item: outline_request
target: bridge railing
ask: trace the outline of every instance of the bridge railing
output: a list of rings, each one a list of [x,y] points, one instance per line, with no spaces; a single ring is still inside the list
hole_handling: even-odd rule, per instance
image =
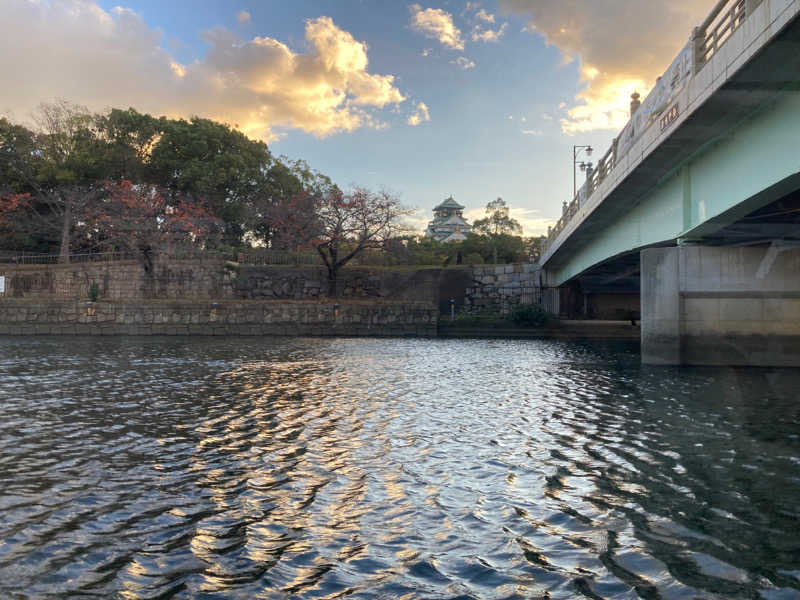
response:
[[[720,0],[706,19],[695,31],[693,35],[694,49],[694,71],[698,72],[714,56],[735,30],[739,28],[760,3],[763,0]]]
[[[719,0],[704,22],[695,28],[689,43],[676,58],[645,99],[618,136],[613,141],[611,146],[597,163],[597,167],[588,174],[586,181],[571,201],[564,206],[561,216],[553,227],[549,227],[544,252],[548,249],[585,203],[616,167],[620,158],[624,157],[633,144],[664,112],[672,103],[678,91],[682,90],[686,81],[697,74],[713,57],[731,36],[764,0]]]

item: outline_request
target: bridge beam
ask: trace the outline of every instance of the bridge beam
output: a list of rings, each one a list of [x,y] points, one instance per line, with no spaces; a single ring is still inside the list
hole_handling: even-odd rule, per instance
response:
[[[645,249],[641,253],[642,359],[643,364],[671,365],[800,366],[800,246],[777,242],[767,247],[690,246]]]

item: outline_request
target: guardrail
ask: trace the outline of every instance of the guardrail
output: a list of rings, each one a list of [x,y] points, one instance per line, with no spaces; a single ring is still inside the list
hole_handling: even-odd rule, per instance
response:
[[[56,264],[62,262],[62,256],[59,254],[15,254],[13,255],[4,255],[0,256],[0,263],[7,264]],[[136,258],[133,254],[122,252],[109,252],[107,253],[86,253],[72,254],[68,255],[68,263],[104,262],[111,261],[132,260]]]
[[[713,57],[730,37],[764,0],[720,0],[700,26],[695,28],[688,46],[684,48],[667,71],[643,102],[637,112],[614,140],[611,146],[599,160],[596,168],[588,173],[586,181],[571,201],[565,204],[561,216],[553,227],[549,227],[544,252],[548,249],[589,198],[614,169],[633,144],[657,119],[670,103],[671,95],[677,89],[682,89],[684,77],[693,78]],[[683,76],[681,59],[685,52],[691,52],[691,71]]]
[[[142,258],[142,254],[131,252],[94,252],[92,253],[83,253],[69,254],[65,262],[60,254],[10,254],[0,255],[0,264],[73,264],[95,262],[109,262],[138,260]],[[176,260],[194,260],[213,259],[236,260],[229,252],[199,251],[189,250],[187,251],[174,251],[157,254],[161,258],[166,258]]]

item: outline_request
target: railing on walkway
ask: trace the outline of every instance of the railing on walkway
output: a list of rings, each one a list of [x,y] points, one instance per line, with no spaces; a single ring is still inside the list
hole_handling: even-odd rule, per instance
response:
[[[77,253],[68,255],[68,260],[64,261],[60,254],[0,254],[0,264],[18,264],[23,265],[46,264],[72,264],[140,260],[143,254],[132,252],[93,252],[91,253]],[[236,257],[229,252],[221,252],[202,250],[184,250],[160,253],[156,256],[161,259],[184,260],[235,260]]]
[[[720,0],[705,21],[696,29],[693,36],[694,46],[694,63],[696,72],[710,60],[733,33],[737,29],[742,25],[747,18],[763,0]]]
[[[4,255],[0,255],[0,263],[7,264],[56,264],[62,262],[62,256],[59,254],[8,254]],[[133,254],[125,252],[108,252],[104,253],[81,253],[68,255],[68,263],[103,262],[129,260],[133,260],[136,258]]]
[[[600,185],[616,167],[620,158],[624,157],[633,144],[657,119],[670,103],[671,96],[665,94],[677,88],[683,88],[680,84],[682,70],[681,59],[684,52],[691,52],[691,71],[687,74],[689,78],[694,77],[713,57],[730,37],[745,21],[762,2],[762,0],[719,0],[704,22],[694,30],[691,41],[665,73],[664,82],[661,89],[656,85],[642,104],[634,128],[634,115],[619,135],[613,141],[611,146],[598,162],[597,167],[588,174],[586,181],[570,203],[565,205],[561,216],[553,227],[548,228],[545,250],[551,246],[558,236]],[[651,110],[646,110],[648,104]],[[620,142],[625,137],[625,143]]]
[[[237,262],[248,265],[259,266],[277,265],[296,266],[319,266],[323,264],[322,260],[318,253],[268,250],[250,250],[239,252],[237,256]]]

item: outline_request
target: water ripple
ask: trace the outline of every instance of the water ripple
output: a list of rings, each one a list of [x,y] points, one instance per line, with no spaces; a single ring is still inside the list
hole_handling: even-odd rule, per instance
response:
[[[771,599],[800,598],[800,503],[800,407],[795,400],[800,374],[792,370],[640,368],[635,346],[532,341],[240,339],[43,339],[0,341],[0,541],[0,595],[15,598],[524,598]]]

